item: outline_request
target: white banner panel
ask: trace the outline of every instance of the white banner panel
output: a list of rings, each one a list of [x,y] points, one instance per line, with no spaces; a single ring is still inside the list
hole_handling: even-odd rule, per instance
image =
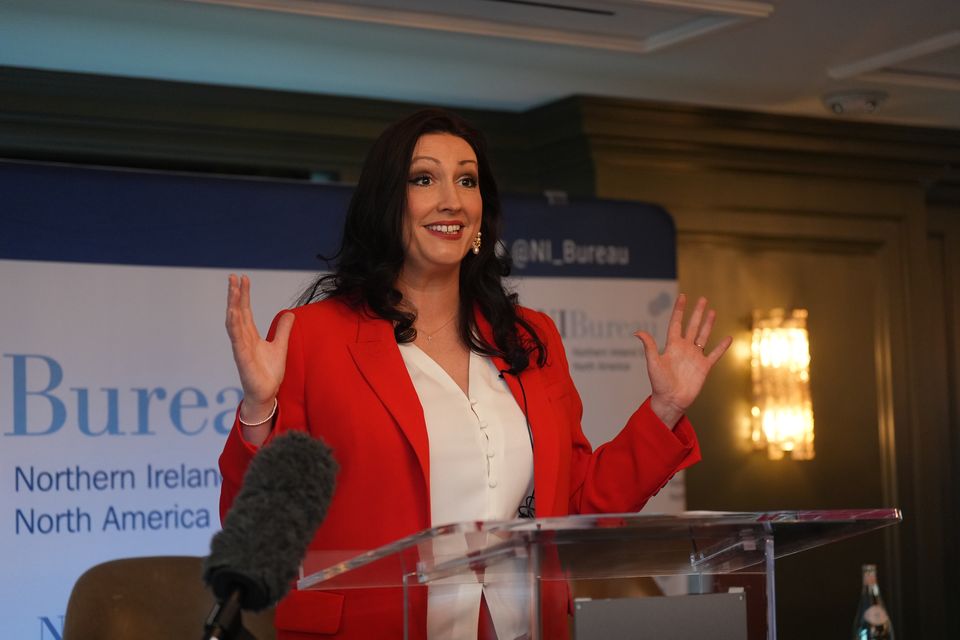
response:
[[[633,334],[640,329],[650,332],[660,346],[664,344],[677,287],[675,280],[655,280],[529,277],[516,280],[514,286],[523,304],[549,314],[561,332],[572,376],[583,401],[583,430],[594,447],[613,438],[635,410],[650,395],[650,385],[646,370],[642,344]],[[644,513],[676,513],[686,508],[682,471],[642,509]]]
[[[211,535],[219,529],[218,504],[220,478],[216,461],[240,395],[223,322],[226,294],[227,270],[71,264],[48,262],[0,261],[0,322],[0,502],[3,506],[1,544],[7,551],[0,591],[3,638],[57,638],[70,589],[78,576],[93,564],[117,557],[173,554],[206,555]],[[276,310],[286,307],[310,274],[286,271],[255,271],[253,302],[259,326],[266,327]]]

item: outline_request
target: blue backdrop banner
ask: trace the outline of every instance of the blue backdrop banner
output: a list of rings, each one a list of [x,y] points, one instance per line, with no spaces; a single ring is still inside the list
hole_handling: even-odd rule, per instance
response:
[[[0,189],[4,196],[0,258],[137,265],[312,270],[320,268],[316,255],[333,255],[338,245],[344,216],[352,189],[306,183],[0,162]],[[576,199],[563,206],[550,206],[544,198],[506,196],[504,200],[505,242],[515,260],[517,275],[576,277],[674,279],[676,261],[672,218],[659,207],[647,204]]]

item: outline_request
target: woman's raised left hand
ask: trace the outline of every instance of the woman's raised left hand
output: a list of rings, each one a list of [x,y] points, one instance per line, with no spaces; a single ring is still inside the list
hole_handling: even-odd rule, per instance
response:
[[[658,349],[656,342],[648,332],[638,331],[635,335],[643,342],[649,378],[652,386],[651,409],[667,426],[672,427],[677,423],[698,395],[710,370],[732,343],[732,337],[727,336],[709,352],[704,352],[715,320],[715,311],[707,309],[707,299],[700,297],[689,319],[686,331],[682,331],[682,323],[687,297],[681,293],[676,300],[668,328],[666,346],[661,354]]]

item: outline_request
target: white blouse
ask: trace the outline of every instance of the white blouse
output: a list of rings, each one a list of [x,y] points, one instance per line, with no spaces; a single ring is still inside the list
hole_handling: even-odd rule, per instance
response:
[[[439,365],[416,345],[408,343],[398,345],[423,409],[429,443],[430,491],[432,526],[475,520],[506,520],[516,518],[519,506],[533,488],[533,457],[524,414],[491,360],[470,352],[467,396]],[[507,640],[522,636],[527,630],[526,589],[519,585],[498,584],[485,586],[478,582],[474,584],[435,584],[430,587],[428,599],[428,637],[476,640],[481,591],[485,596],[498,637]],[[443,553],[458,553],[460,549],[444,549]]]

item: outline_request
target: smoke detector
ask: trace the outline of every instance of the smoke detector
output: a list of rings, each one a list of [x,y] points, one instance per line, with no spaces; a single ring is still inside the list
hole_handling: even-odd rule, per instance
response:
[[[836,115],[856,115],[876,113],[888,97],[887,93],[880,91],[846,91],[827,94],[823,96],[823,104]]]

